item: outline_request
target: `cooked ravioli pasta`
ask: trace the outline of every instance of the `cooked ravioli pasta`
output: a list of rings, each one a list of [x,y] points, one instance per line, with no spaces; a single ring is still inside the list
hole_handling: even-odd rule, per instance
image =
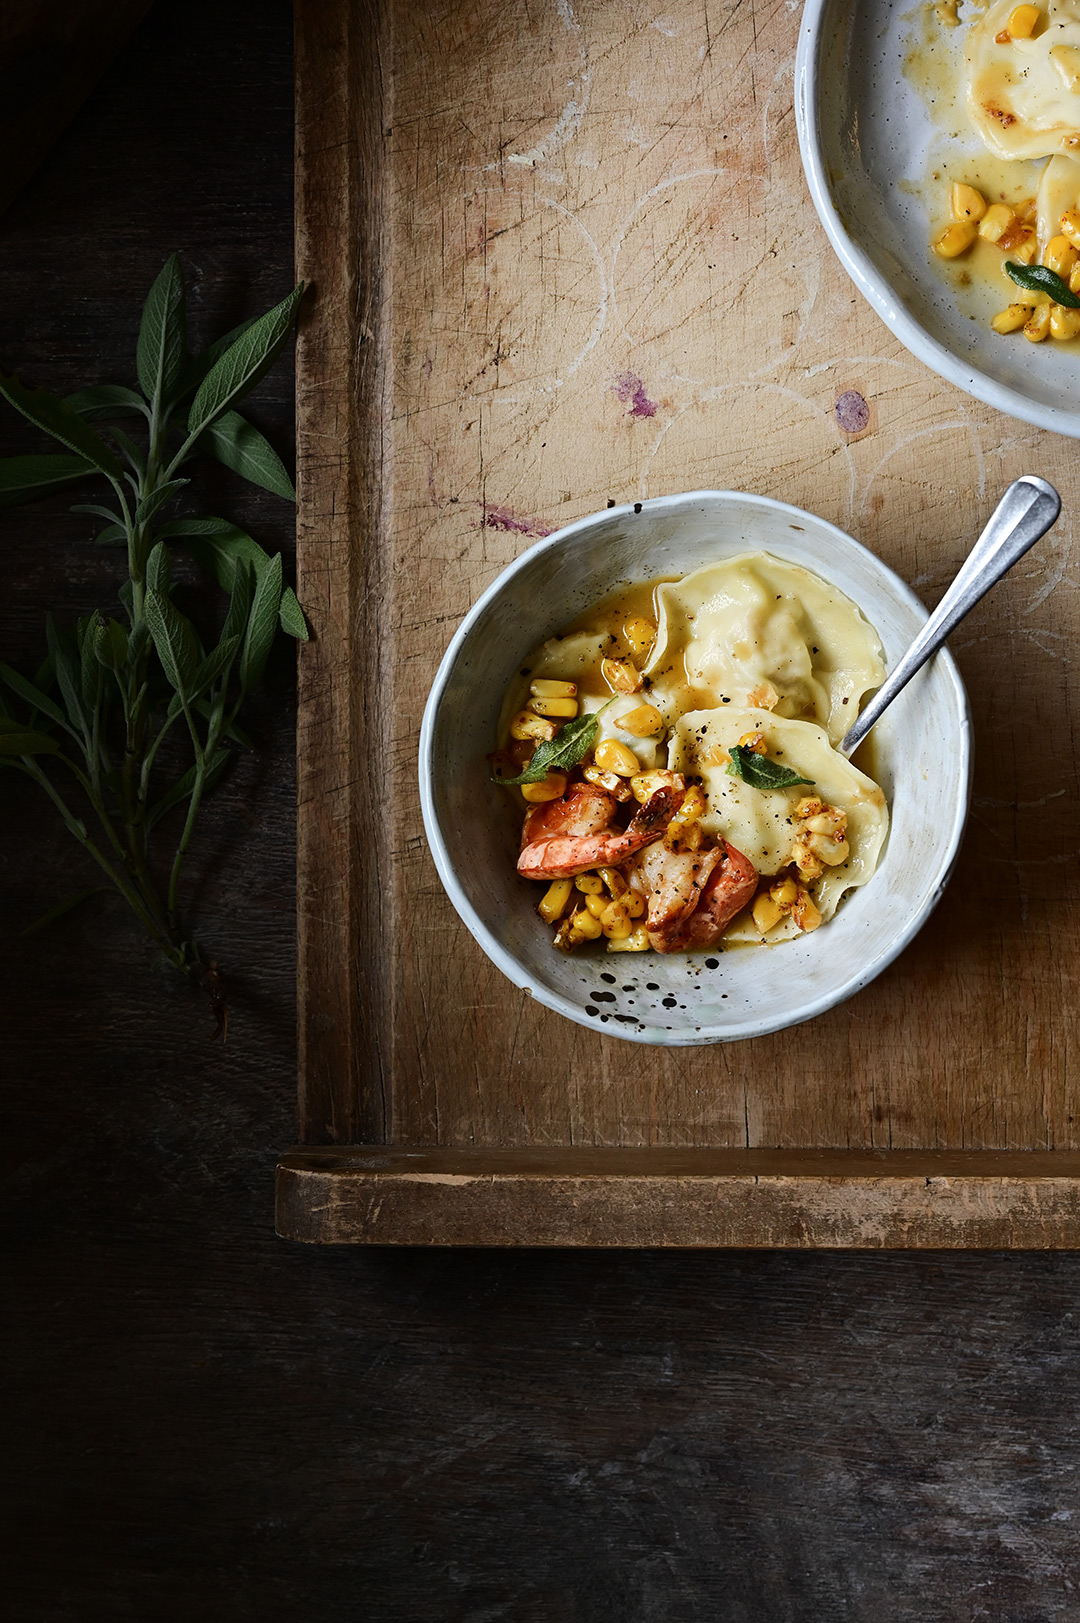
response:
[[[518,778],[527,809],[518,869],[525,876],[550,882],[539,911],[558,927],[555,944],[567,948],[607,935],[609,950],[672,950],[723,942],[780,942],[832,918],[845,892],[869,881],[878,866],[889,826],[883,791],[836,749],[866,694],[881,684],[885,671],[879,639],[853,602],[813,572],[765,553],[743,553],[676,579],[623,590],[530,653],[505,697],[500,723],[500,777]],[[737,744],[803,781],[767,790],[728,770]],[[569,760],[552,717],[597,716],[586,747]],[[553,767],[529,774],[535,758]]]

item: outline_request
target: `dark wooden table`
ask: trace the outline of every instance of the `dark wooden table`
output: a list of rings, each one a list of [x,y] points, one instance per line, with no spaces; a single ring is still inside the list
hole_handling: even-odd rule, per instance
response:
[[[7,1165],[3,1615],[14,1623],[288,1618],[637,1623],[948,1619],[1024,1623],[1080,1617],[1078,1256],[318,1252],[278,1242],[271,1224],[273,1159],[295,1132],[292,667],[283,649],[251,719],[261,752],[226,782],[208,812],[195,867],[199,930],[230,978],[233,1027],[223,1049],[199,996],[159,976],[120,903],[90,903],[48,932],[20,939],[20,928],[81,881],[80,859],[29,788],[5,776],[0,811]],[[173,247],[185,256],[195,327],[210,335],[283,295],[291,280],[291,47],[289,10],[277,0],[158,4],[0,226],[0,354],[28,378],[65,391],[93,378],[128,379],[142,294]],[[115,559],[91,545],[91,524],[57,501],[3,516],[2,656],[19,664],[36,658],[47,606],[73,615],[109,602]],[[223,476],[203,487],[272,549],[292,547],[291,511]],[[262,385],[252,415],[284,451],[291,441],[291,375],[283,362]],[[3,413],[2,450],[31,449],[29,432]]]

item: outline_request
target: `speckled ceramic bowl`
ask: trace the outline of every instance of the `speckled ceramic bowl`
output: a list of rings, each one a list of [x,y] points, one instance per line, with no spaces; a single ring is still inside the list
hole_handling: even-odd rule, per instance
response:
[[[611,591],[618,582],[682,574],[746,550],[763,550],[813,570],[848,594],[877,629],[891,669],[927,616],[911,590],[860,544],[820,518],[768,498],[732,492],[694,492],[612,509],[577,521],[530,548],[494,581],[462,623],[441,664],[426,707],[421,734],[420,775],[425,826],[440,877],[456,910],[487,955],[512,982],[566,1018],[606,1034],[659,1045],[696,1045],[754,1037],[809,1020],[867,986],[910,942],[942,894],[959,848],[970,798],[970,720],[966,696],[952,657],[939,652],[875,727],[877,775],[890,803],[891,829],[881,865],[869,884],[848,894],[834,919],[815,933],[772,947],[681,954],[606,954],[600,943],[566,956],[551,948],[551,931],[535,913],[540,887],[515,875],[519,822],[487,774],[502,696],[523,655]]]

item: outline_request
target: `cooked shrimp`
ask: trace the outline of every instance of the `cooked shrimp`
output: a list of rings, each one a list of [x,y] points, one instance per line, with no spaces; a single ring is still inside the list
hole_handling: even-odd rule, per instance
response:
[[[617,802],[613,794],[590,783],[574,783],[562,798],[531,806],[526,815],[522,831],[521,850],[532,843],[560,836],[576,837],[597,834],[609,828],[613,821]]]
[[[547,832],[549,825],[543,815],[531,824],[526,818],[525,843],[518,859],[517,870],[523,877],[538,879],[570,878],[599,867],[616,867],[662,835],[682,797],[666,786],[658,790],[638,812],[625,831],[609,826],[578,833]],[[576,787],[565,800],[579,797],[585,787],[594,795],[611,803],[610,819],[614,809],[614,798],[588,786]],[[538,809],[543,813],[566,803],[561,800]],[[569,816],[586,815],[580,800],[577,809],[571,809]],[[588,815],[593,818],[600,812],[597,804]],[[535,830],[543,830],[538,838]]]
[[[746,857],[725,841],[707,850],[671,852],[656,844],[641,853],[630,876],[631,885],[645,894],[648,902],[647,925],[650,945],[657,951],[666,953],[692,946],[712,946],[731,919],[754,895],[758,876]]]

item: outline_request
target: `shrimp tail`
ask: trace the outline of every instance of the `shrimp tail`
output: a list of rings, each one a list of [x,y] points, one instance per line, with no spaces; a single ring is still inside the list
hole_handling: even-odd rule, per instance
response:
[[[523,877],[537,879],[572,878],[599,867],[616,867],[662,835],[681,798],[677,792],[666,786],[655,792],[636,815],[625,832],[609,829],[600,832],[577,835],[559,835],[533,840],[524,846],[518,858],[517,871]]]
[[[748,857],[724,840],[720,860],[708,875],[694,909],[685,918],[678,933],[663,950],[670,951],[693,947],[704,948],[714,945],[733,918],[752,900],[757,888],[758,875]]]

